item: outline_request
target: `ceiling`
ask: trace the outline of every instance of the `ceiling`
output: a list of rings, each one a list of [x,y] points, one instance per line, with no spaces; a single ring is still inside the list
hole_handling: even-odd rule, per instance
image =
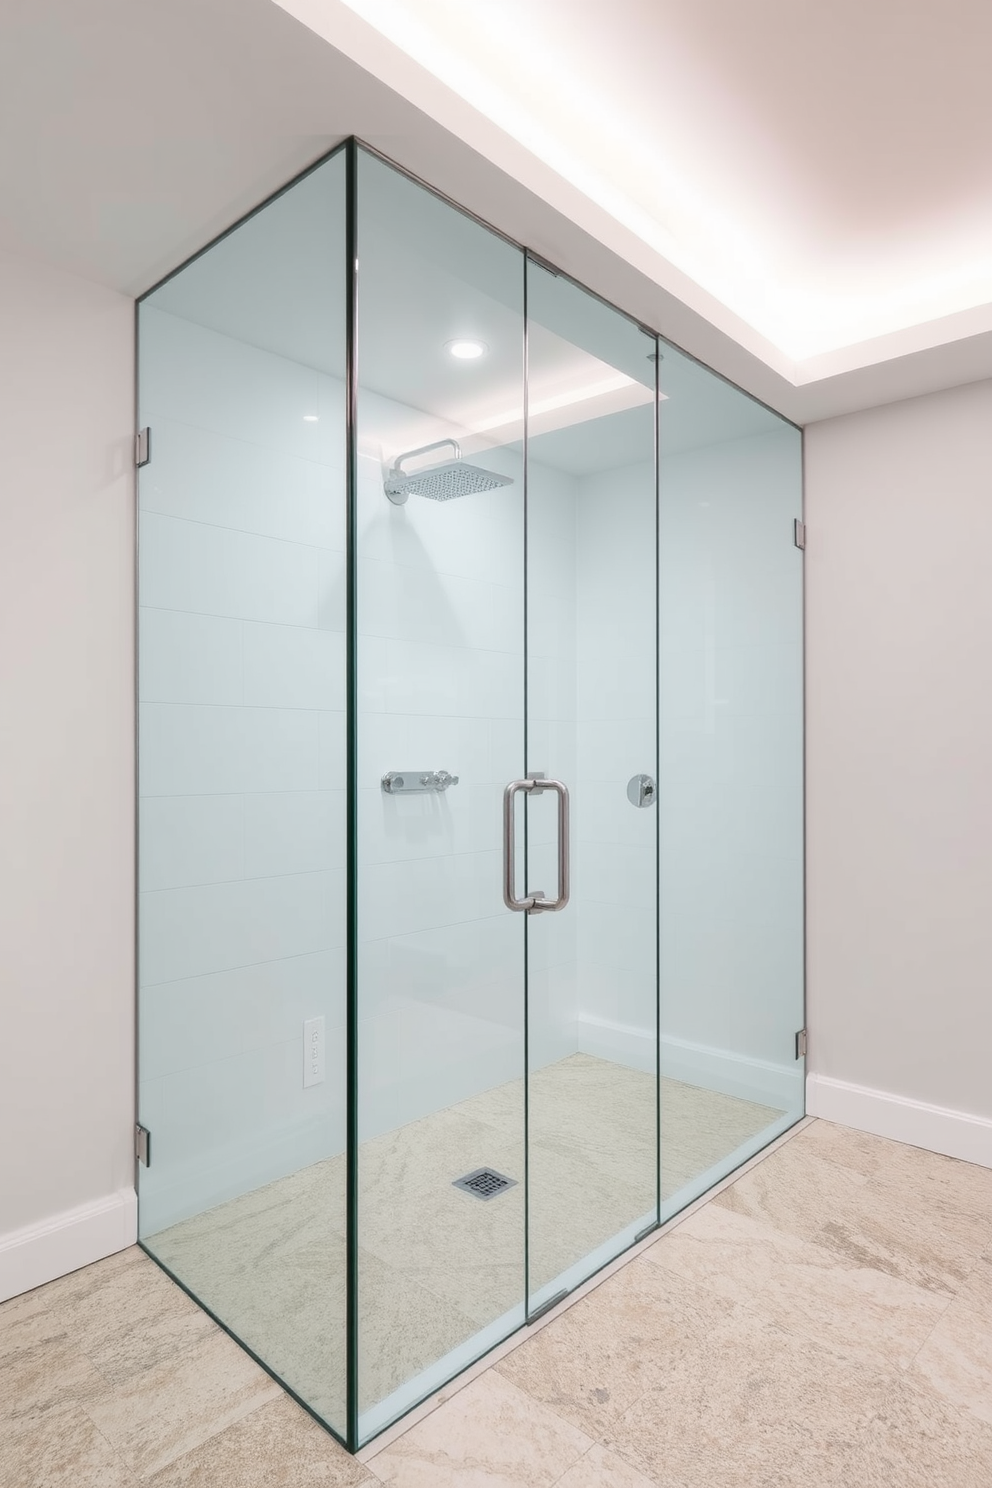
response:
[[[992,11],[986,0],[835,0],[829,7],[806,0],[498,0],[129,0],[6,0],[0,11],[0,249],[39,257],[132,294],[145,289],[338,140],[355,133],[798,422],[992,375],[992,91],[987,80]]]

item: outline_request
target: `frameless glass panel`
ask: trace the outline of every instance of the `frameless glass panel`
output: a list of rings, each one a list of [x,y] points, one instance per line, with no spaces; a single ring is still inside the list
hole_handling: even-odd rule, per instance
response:
[[[657,829],[655,339],[577,286],[528,262],[528,532],[527,536],[528,774],[559,778],[571,794],[571,898],[564,910],[528,914],[528,1021],[529,1293],[532,1310],[581,1281],[657,1221]],[[546,790],[527,798],[527,887],[553,897],[560,886],[556,798]]]
[[[345,683],[344,158],[339,155],[318,168],[169,280],[140,306],[140,421],[151,428],[151,460],[139,477],[140,787],[139,1120],[151,1130],[151,1166],[140,1170],[140,1233],[144,1246],[332,1427],[345,1432]]]
[[[357,597],[358,927],[358,1219],[359,1437],[365,1440],[517,1326],[523,1320],[524,1256],[523,923],[502,902],[502,791],[523,770],[523,480],[520,452],[523,368],[523,254],[370,155],[359,153]]]
[[[662,346],[660,421],[660,899],[663,1218],[701,1193],[803,1115],[803,1066],[796,1058],[795,1037],[803,1022],[802,562],[794,543],[794,519],[801,515],[801,437],[799,431],[676,350]]]

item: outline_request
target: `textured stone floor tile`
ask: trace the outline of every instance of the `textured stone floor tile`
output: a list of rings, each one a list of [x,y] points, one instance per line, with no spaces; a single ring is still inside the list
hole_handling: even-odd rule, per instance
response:
[[[824,1483],[824,1488],[929,1488],[988,1488],[992,1481],[992,1429],[951,1404],[910,1374],[894,1380],[879,1411],[862,1433],[848,1456],[836,1465],[835,1476]]]
[[[924,1379],[931,1389],[978,1420],[992,1426],[992,1254],[982,1258],[956,1298],[951,1302],[913,1362],[912,1373]]]
[[[126,1381],[134,1372],[173,1359],[217,1331],[216,1324],[151,1260],[135,1247],[63,1279],[53,1289],[49,1299],[49,1314],[60,1323],[65,1333],[111,1383]]]
[[[741,1176],[732,1185],[715,1196],[711,1202],[805,1240],[812,1239],[823,1226],[852,1209],[857,1191],[867,1185],[869,1179],[854,1170],[845,1169],[809,1153],[801,1139],[806,1133],[801,1133]]]
[[[64,1331],[57,1319],[53,1318],[45,1304],[43,1287],[10,1299],[0,1305],[0,1367],[5,1357],[44,1342],[50,1342],[64,1335]]]
[[[749,1302],[782,1267],[800,1259],[807,1253],[807,1242],[750,1216],[711,1202],[704,1205],[673,1229],[662,1235],[641,1254],[644,1261],[684,1276],[732,1301]]]
[[[803,1254],[780,1267],[760,1288],[750,1305],[766,1319],[791,1333],[813,1338],[843,1353],[886,1367],[907,1368],[949,1306],[949,1298],[874,1268],[845,1263],[835,1255],[815,1245],[808,1245]]]
[[[106,1390],[106,1381],[89,1360],[62,1337],[37,1342],[25,1342],[21,1348],[8,1352],[0,1361],[0,1439],[17,1431],[39,1427],[47,1420],[75,1406],[83,1407]]]
[[[681,1481],[666,1476],[664,1479],[650,1478],[606,1448],[597,1443],[572,1467],[558,1481],[554,1488],[683,1488]]]
[[[357,1488],[361,1485],[378,1483],[372,1473],[348,1453],[290,1398],[284,1396],[262,1406],[197,1449],[193,1449],[145,1481],[149,1488]]]
[[[453,1396],[446,1403],[377,1456],[369,1464],[378,1479],[397,1488],[549,1488],[593,1446],[592,1439],[528,1396],[492,1369]]]
[[[5,1430],[0,1437],[0,1482],[7,1488],[137,1488],[139,1480],[121,1460],[84,1411],[77,1407],[70,1407],[27,1430],[10,1435]]]
[[[947,1296],[954,1295],[988,1244],[987,1228],[982,1217],[948,1207],[936,1212],[893,1187],[882,1187],[863,1173],[820,1156],[803,1141],[804,1131],[715,1197],[713,1203],[824,1247],[855,1266],[870,1267]]]
[[[174,1359],[135,1373],[128,1380],[107,1386],[102,1394],[87,1401],[87,1413],[129,1466],[140,1476],[148,1476],[198,1446],[280,1393],[278,1385],[242,1350],[218,1329],[211,1336]]]
[[[776,1484],[819,1488],[881,1407],[891,1376],[864,1367],[809,1340],[788,1335],[741,1309],[732,1321],[717,1328],[670,1372],[663,1386],[649,1390],[603,1435],[603,1443],[652,1477],[668,1473],[691,1488],[756,1488]]]
[[[652,1386],[660,1385],[682,1370],[684,1358],[703,1346],[714,1327],[727,1320],[734,1312],[733,1303],[640,1259],[630,1263],[500,1361],[494,1368],[535,1398],[593,1437],[615,1425],[617,1418]]]
[[[928,1209],[947,1206],[965,1214],[979,1215],[992,1229],[992,1169],[843,1127],[823,1120],[816,1120],[795,1138],[809,1151],[840,1166],[855,1170],[877,1185],[895,1189],[904,1197],[911,1197]]]

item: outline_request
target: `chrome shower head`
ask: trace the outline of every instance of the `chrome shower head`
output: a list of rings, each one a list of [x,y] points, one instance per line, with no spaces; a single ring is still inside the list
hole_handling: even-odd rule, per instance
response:
[[[411,493],[436,501],[446,501],[470,494],[474,494],[512,484],[512,478],[463,461],[459,444],[454,439],[447,439],[407,452],[397,458],[385,478],[384,484],[385,494],[395,504],[403,504]],[[455,459],[406,473],[402,467],[405,461],[433,450],[448,446],[453,447]]]

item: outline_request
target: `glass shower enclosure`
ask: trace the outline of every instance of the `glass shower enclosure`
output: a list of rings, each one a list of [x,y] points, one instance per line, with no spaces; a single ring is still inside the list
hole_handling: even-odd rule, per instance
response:
[[[801,1118],[803,1100],[802,562],[793,537],[802,502],[800,431],[657,336],[351,140],[152,290],[139,304],[139,423],[150,431],[139,479],[139,1120],[151,1137],[139,1174],[141,1245],[352,1451],[551,1306]]]

